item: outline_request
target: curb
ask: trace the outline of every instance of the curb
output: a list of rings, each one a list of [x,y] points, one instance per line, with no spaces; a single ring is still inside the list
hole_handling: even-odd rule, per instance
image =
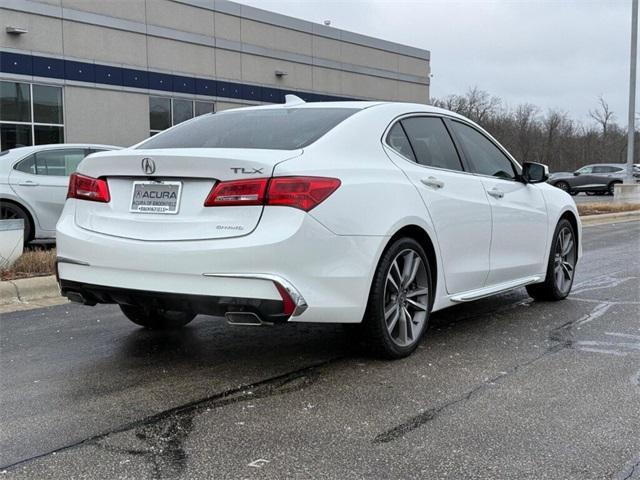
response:
[[[61,296],[55,276],[50,276],[38,277],[5,281],[0,282],[0,305],[27,303],[31,301]]]
[[[640,220],[640,210],[635,210],[633,211],[604,214],[581,216],[580,219],[583,226],[597,225],[604,224],[629,221]]]

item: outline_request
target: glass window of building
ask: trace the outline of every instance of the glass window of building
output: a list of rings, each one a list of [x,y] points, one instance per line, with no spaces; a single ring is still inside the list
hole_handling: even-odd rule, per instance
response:
[[[64,142],[63,97],[62,87],[7,81],[0,81],[0,151],[22,146],[26,146]]]
[[[159,132],[197,116],[214,112],[216,107],[213,102],[186,99],[180,98],[158,97],[149,97],[150,133],[150,137]]]

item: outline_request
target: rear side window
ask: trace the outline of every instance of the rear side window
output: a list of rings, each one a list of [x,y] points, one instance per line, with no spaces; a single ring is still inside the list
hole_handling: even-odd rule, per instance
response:
[[[37,174],[35,159],[35,154],[32,154],[20,161],[13,169],[26,173],[33,174]]]
[[[37,175],[60,176],[68,176],[76,170],[78,165],[85,155],[85,149],[58,149],[54,150],[37,152],[22,160],[15,166],[15,170]]]
[[[85,149],[57,149],[55,150],[36,152],[36,159],[37,173],[42,175],[55,176],[67,176],[76,171],[78,165],[85,156]]]
[[[411,146],[403,128],[398,121],[390,130],[387,136],[387,143],[396,151],[402,155],[415,162],[416,160]]]
[[[516,179],[516,173],[513,164],[507,156],[490,140],[484,135],[475,129],[469,126],[453,120],[451,123],[453,129],[463,148],[465,155],[469,159],[475,173],[506,179]]]
[[[463,170],[459,157],[452,140],[442,120],[436,117],[412,117],[400,121],[406,132],[416,157],[416,161],[421,165],[445,169],[459,171]]]
[[[348,117],[355,113],[360,109],[342,108],[272,108],[254,110],[228,111],[199,117],[154,136],[140,145],[139,149],[183,148],[230,148],[292,150],[306,147],[315,141]]]

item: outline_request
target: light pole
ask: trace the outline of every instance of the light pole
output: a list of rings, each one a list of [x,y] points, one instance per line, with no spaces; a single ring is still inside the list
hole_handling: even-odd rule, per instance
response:
[[[629,104],[628,115],[627,169],[627,174],[625,179],[625,183],[635,183],[633,175],[633,169],[635,134],[635,105],[636,83],[637,49],[638,10],[638,0],[632,0],[632,20],[630,64]]]

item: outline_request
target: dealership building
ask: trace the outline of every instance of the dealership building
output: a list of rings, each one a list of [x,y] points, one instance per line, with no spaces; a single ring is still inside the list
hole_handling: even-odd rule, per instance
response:
[[[223,0],[0,0],[0,151],[18,145],[54,143],[92,142],[125,146],[136,143],[153,134],[196,115],[240,106],[283,102],[285,93],[294,93],[307,101],[354,100],[385,100],[427,103],[429,98],[430,51],[374,38]]]

